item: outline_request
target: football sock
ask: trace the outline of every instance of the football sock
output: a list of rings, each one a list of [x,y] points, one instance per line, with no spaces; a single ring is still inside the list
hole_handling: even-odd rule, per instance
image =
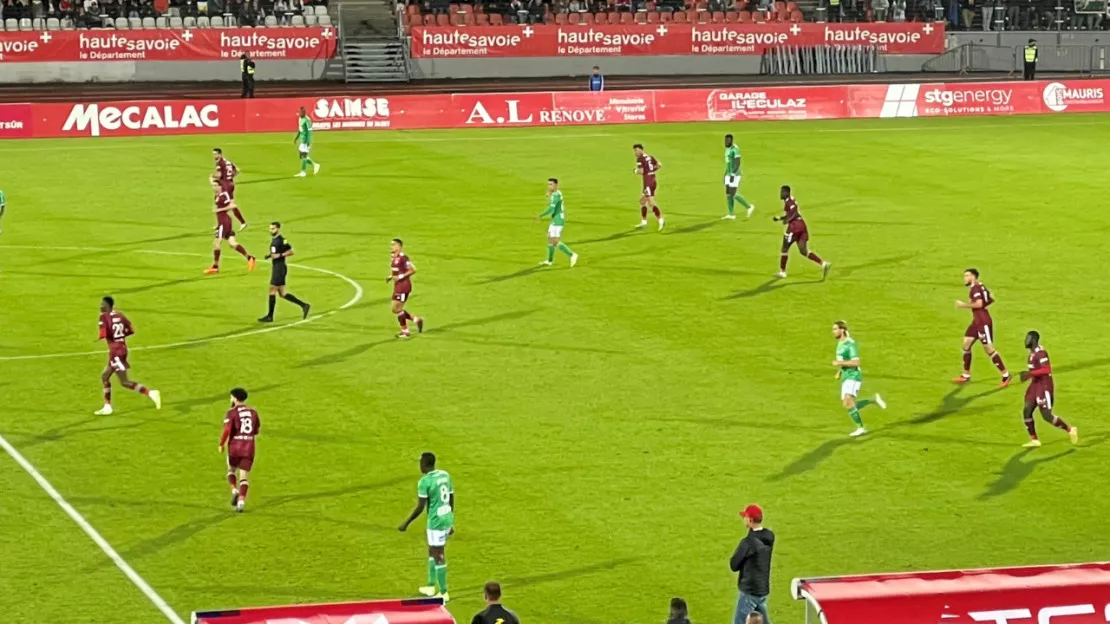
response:
[[[657,219],[661,219],[662,217],[661,211],[659,207],[657,206],[653,206],[652,210],[654,215]]]
[[[1002,372],[1004,376],[1008,374],[1000,354],[996,351],[991,357],[992,362],[1000,372]]]
[[[552,262],[554,258],[555,250],[555,246],[549,244],[548,247],[547,262]]]
[[[241,244],[237,244],[234,248],[235,252],[236,251],[245,257],[249,258],[250,257],[247,251]]]
[[[132,390],[142,395],[147,396],[149,395],[149,389],[141,384],[136,382],[129,382],[123,385],[126,389]]]
[[[734,215],[735,210],[734,206],[735,200],[734,196],[730,195],[727,198],[727,209],[729,215]]]
[[[873,403],[873,401],[868,399],[862,399],[856,402],[856,409],[861,410],[865,408]]]
[[[304,301],[301,300],[291,293],[288,293],[283,296],[284,299],[293,303],[303,308],[306,305]]]
[[[788,259],[788,253],[782,253],[780,257],[780,271],[785,272],[787,267]]]
[[[309,158],[305,158],[305,162],[309,165],[315,165],[315,161],[308,157]]]
[[[273,317],[276,303],[276,295],[269,295],[268,300],[268,312],[267,317]]]
[[[806,257],[812,261],[820,265],[823,265],[823,260],[816,253],[811,251]]]
[[[249,486],[248,480],[244,478],[240,481],[239,486],[239,496],[240,502],[244,502],[247,497]]]
[[[236,475],[232,472],[227,473],[227,479],[233,491],[237,491],[236,482]]]
[[[309,159],[305,158],[301,158],[301,172],[305,172],[308,166]]]
[[[564,243],[560,242],[557,248],[568,256],[573,255],[573,251]]]
[[[397,314],[397,319],[399,324],[403,331],[407,331],[407,317],[406,319],[407,314],[404,312]]]
[[[245,224],[246,222],[239,208],[235,207],[232,210],[234,216],[240,223]]]
[[[413,320],[414,318],[411,314],[406,311],[401,311],[401,315],[406,321]]]
[[[219,262],[221,254],[221,250],[216,248],[213,252],[214,257],[213,268],[219,268]]]
[[[736,202],[737,201],[746,209],[750,208],[750,204],[741,196],[737,195],[736,197],[735,195]]]
[[[436,587],[436,567],[435,558],[429,557],[427,561],[427,573],[428,577],[427,586],[432,587]]]
[[[643,220],[646,220],[647,213],[647,209],[646,205],[641,205],[641,216]]]
[[[1058,417],[1053,416],[1052,425],[1057,428],[1061,429],[1069,432],[1070,428],[1065,421]]]
[[[849,415],[853,422],[859,427],[863,428],[863,422],[858,409],[854,407],[849,410]]]
[[[962,355],[963,355],[963,369],[966,374],[970,372],[972,357],[971,351],[965,350]]]
[[[109,382],[103,384],[103,393],[105,405],[111,405],[112,389],[111,383]]]
[[[1024,423],[1026,427],[1028,433],[1033,440],[1037,438],[1035,427],[1035,422],[1032,417],[1024,418]]]
[[[435,569],[438,580],[439,591],[442,593],[448,593],[447,580],[447,565],[445,561],[442,565],[436,565]]]

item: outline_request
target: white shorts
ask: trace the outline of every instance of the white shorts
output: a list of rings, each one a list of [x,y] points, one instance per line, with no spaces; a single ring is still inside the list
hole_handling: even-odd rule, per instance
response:
[[[559,225],[549,225],[548,232],[548,238],[560,238],[563,226]]]
[[[845,398],[846,396],[857,397],[861,386],[861,381],[853,380],[843,380],[841,387],[841,399]]]
[[[300,153],[304,154],[308,154],[310,151],[310,145],[302,143],[303,144],[300,144],[298,148]]]
[[[724,178],[724,183],[726,187],[730,189],[734,189],[738,188],[742,176],[736,175],[726,175]]]
[[[438,530],[426,529],[428,545],[434,547],[441,547],[445,546],[449,533],[448,529],[442,531]]]

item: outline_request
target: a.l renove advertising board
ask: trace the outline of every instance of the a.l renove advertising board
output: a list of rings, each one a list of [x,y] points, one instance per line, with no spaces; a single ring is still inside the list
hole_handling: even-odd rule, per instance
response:
[[[375,97],[328,96],[270,99],[136,101],[0,104],[0,138],[98,137],[227,133],[285,132],[295,127],[295,111],[303,105],[310,112],[316,130],[403,130],[618,124],[672,122],[890,118],[1110,112],[1110,80],[1067,80],[1056,82],[940,83],[843,86],[808,86],[627,91],[404,95]]]

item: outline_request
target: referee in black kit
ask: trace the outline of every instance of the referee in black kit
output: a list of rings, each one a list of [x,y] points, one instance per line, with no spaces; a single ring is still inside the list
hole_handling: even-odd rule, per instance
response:
[[[499,583],[492,581],[485,584],[484,589],[484,597],[487,607],[473,617],[471,624],[520,624],[520,621],[514,613],[501,605],[501,587]]]
[[[269,229],[272,239],[270,246],[270,251],[264,258],[272,261],[272,271],[269,290],[268,305],[268,313],[257,321],[264,323],[273,323],[276,300],[276,295],[281,295],[284,299],[301,307],[303,314],[303,318],[307,318],[311,308],[310,304],[301,300],[286,290],[287,269],[286,258],[294,254],[292,246],[281,234],[281,224],[276,221],[270,224]]]

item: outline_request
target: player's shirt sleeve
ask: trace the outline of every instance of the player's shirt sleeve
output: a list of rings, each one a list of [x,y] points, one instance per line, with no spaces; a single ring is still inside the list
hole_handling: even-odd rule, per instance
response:
[[[105,322],[105,317],[103,314],[98,317],[98,329],[99,339],[104,340],[107,336],[107,326]]]
[[[429,499],[428,486],[428,481],[426,477],[422,477],[418,483],[418,498],[425,499]]]

